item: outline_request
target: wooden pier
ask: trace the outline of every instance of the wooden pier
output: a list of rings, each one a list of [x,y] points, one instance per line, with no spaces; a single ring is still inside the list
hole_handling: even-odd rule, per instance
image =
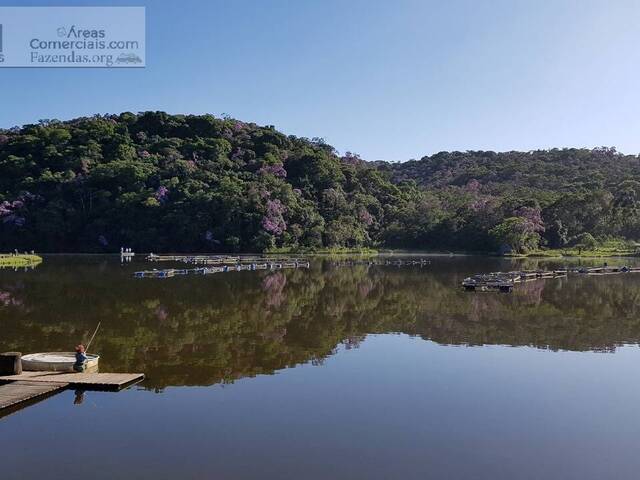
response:
[[[68,385],[62,382],[51,383],[47,382],[36,382],[14,381],[8,384],[0,386],[0,411],[11,408],[29,401],[34,401],[38,399],[42,399],[52,394],[65,389]]]
[[[91,390],[100,391],[117,391],[140,382],[144,379],[144,374],[100,373],[75,373],[36,371],[25,371],[19,374],[0,376],[0,417],[4,416],[5,412],[11,413],[25,405],[28,405],[69,388],[87,391]]]
[[[63,384],[72,388],[81,388],[85,390],[105,390],[118,391],[131,385],[139,382],[144,379],[144,374],[136,373],[131,374],[127,373],[72,373],[48,371],[24,371],[20,374],[4,376],[0,376],[0,383],[9,383],[19,381],[25,381],[33,383],[48,383]]]

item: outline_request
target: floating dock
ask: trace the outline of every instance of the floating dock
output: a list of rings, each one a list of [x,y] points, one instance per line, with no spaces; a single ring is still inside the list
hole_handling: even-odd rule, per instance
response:
[[[156,262],[172,262],[195,263],[206,263],[210,264],[231,263],[236,263],[240,261],[240,257],[236,256],[220,255],[159,255],[151,253],[146,258],[147,261]]]
[[[279,263],[270,262],[266,263],[241,263],[233,265],[227,265],[208,267],[200,267],[188,269],[157,269],[134,272],[135,278],[169,278],[181,275],[207,275],[217,273],[223,273],[245,271],[266,270],[270,270],[294,268],[310,268],[310,262],[306,261],[288,261]]]
[[[147,256],[146,260],[152,262],[178,262],[197,265],[232,265],[258,263],[280,263],[295,262],[302,263],[307,261],[301,258],[283,257],[250,256],[208,255],[157,255],[152,253]]]
[[[498,291],[506,293],[511,292],[516,284],[541,279],[557,278],[566,276],[570,273],[575,274],[600,275],[640,272],[640,267],[627,267],[629,266],[615,267],[604,266],[600,267],[580,267],[566,268],[548,271],[543,270],[527,271],[495,272],[483,274],[478,274],[465,278],[462,282],[462,288],[467,291],[478,291],[483,292]]]
[[[428,265],[432,262],[426,259],[413,259],[409,260],[395,259],[381,259],[379,260],[345,260],[332,263],[332,265],[338,267],[357,266],[361,265],[368,266],[422,266]]]

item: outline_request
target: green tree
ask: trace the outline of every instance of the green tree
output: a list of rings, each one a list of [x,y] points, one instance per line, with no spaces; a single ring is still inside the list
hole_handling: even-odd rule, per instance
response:
[[[528,227],[526,219],[519,217],[509,217],[488,232],[496,243],[498,247],[508,246],[513,251],[517,253],[522,253],[527,251],[536,249],[539,245],[540,237],[538,233],[531,231]]]
[[[583,250],[594,250],[598,247],[598,243],[596,239],[589,233],[583,233],[578,235],[573,243],[576,248],[578,248],[579,254],[581,254]]]

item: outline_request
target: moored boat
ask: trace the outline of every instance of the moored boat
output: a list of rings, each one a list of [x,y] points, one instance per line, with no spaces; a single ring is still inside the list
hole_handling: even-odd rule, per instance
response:
[[[22,369],[25,371],[49,371],[74,372],[75,356],[75,352],[47,352],[45,353],[37,353],[24,355],[21,359],[22,363]],[[93,354],[87,354],[87,360],[84,365],[84,371],[89,371],[94,372],[98,370],[99,355]]]

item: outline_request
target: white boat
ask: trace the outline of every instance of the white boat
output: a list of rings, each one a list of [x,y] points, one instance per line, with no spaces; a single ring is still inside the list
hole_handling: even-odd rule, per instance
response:
[[[25,371],[50,371],[71,372],[75,371],[73,367],[75,363],[75,352],[47,352],[45,353],[37,353],[24,355],[21,359],[22,363],[22,369]],[[94,372],[98,370],[99,355],[91,354],[87,354],[84,371]]]

